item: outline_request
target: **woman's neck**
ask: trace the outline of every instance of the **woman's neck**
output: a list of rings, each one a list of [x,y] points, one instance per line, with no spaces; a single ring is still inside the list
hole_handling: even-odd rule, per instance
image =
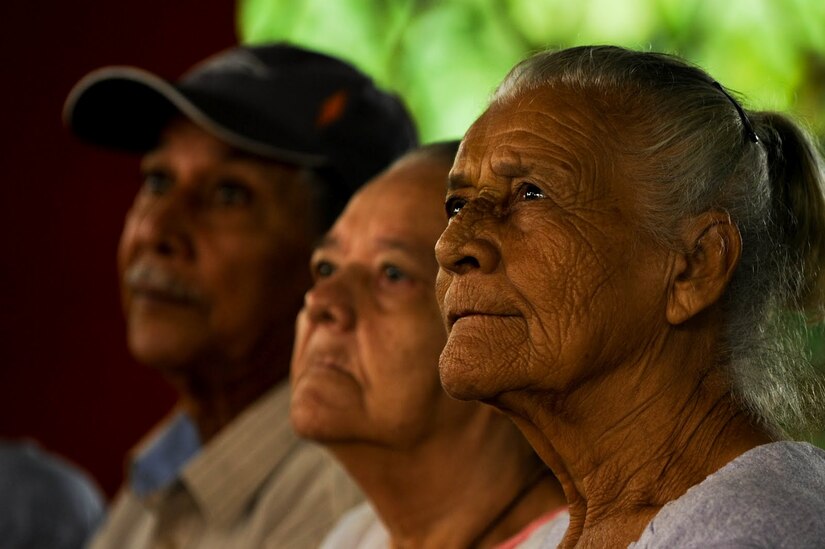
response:
[[[771,440],[765,432],[753,426],[731,397],[729,386],[717,369],[709,369],[697,375],[696,356],[686,350],[663,361],[624,365],[587,382],[557,402],[550,403],[547,397],[514,394],[504,397],[500,405],[509,412],[532,445],[561,481],[570,506],[570,525],[562,547],[625,546],[638,538],[646,525],[664,504],[683,495],[685,491],[745,451]]]
[[[362,488],[388,530],[394,547],[489,547],[512,536],[533,519],[565,503],[561,488],[547,471],[509,420],[491,408],[478,405],[479,411],[469,424],[449,432],[438,433],[415,448],[400,451],[384,446],[361,444],[330,445],[332,451]]]

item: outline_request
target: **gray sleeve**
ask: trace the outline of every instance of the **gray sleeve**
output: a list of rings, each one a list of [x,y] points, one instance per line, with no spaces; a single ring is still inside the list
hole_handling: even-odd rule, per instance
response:
[[[780,548],[797,549],[825,547],[825,452],[807,444],[786,442],[770,444],[758,451],[753,451],[736,460],[691,489],[679,499],[666,505],[648,525],[639,540],[629,546],[635,549],[647,549],[671,547],[696,548]]]

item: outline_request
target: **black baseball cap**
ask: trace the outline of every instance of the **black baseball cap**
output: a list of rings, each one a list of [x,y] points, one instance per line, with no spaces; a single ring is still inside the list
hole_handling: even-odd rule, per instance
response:
[[[254,46],[240,46],[221,52],[196,65],[174,83],[139,68],[123,66],[104,67],[88,74],[71,90],[64,107],[64,122],[79,138],[94,144],[133,152],[145,152],[155,147],[161,131],[172,117],[181,114],[233,147],[268,158],[314,169],[329,183],[340,186],[336,191],[347,196],[405,152],[417,146],[417,131],[407,110],[399,98],[377,88],[371,79],[350,64],[329,56],[284,43]]]

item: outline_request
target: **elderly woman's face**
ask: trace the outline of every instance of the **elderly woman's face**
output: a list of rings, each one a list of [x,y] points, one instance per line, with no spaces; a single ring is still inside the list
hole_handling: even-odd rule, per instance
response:
[[[406,446],[412,445],[432,431],[452,423],[454,411],[467,407],[446,396],[438,381],[437,362],[446,337],[434,292],[437,267],[432,248],[447,223],[443,211],[444,186],[449,168],[443,163],[416,156],[390,169],[356,195],[313,255],[311,267],[315,280],[299,316],[292,366],[292,392],[291,419],[299,435],[329,443],[353,441]]]
[[[571,94],[546,89],[530,93],[504,104],[491,107],[469,130],[452,170],[446,205],[451,221],[435,247],[440,269],[437,281],[437,294],[449,336],[440,360],[441,381],[447,391],[458,398],[493,400],[507,391],[534,390],[563,394],[581,383],[589,382],[626,360],[632,360],[657,324],[663,322],[665,252],[635,229],[635,188],[622,178],[620,161],[603,144],[604,126],[583,100]]]

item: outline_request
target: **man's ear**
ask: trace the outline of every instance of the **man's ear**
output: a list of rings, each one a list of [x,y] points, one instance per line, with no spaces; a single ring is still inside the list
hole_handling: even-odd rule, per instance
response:
[[[687,221],[681,232],[681,243],[684,251],[675,254],[674,268],[670,284],[667,309],[667,319],[673,325],[681,324],[713,304],[718,302],[728,285],[741,255],[741,235],[727,213],[716,211],[709,211]]]

